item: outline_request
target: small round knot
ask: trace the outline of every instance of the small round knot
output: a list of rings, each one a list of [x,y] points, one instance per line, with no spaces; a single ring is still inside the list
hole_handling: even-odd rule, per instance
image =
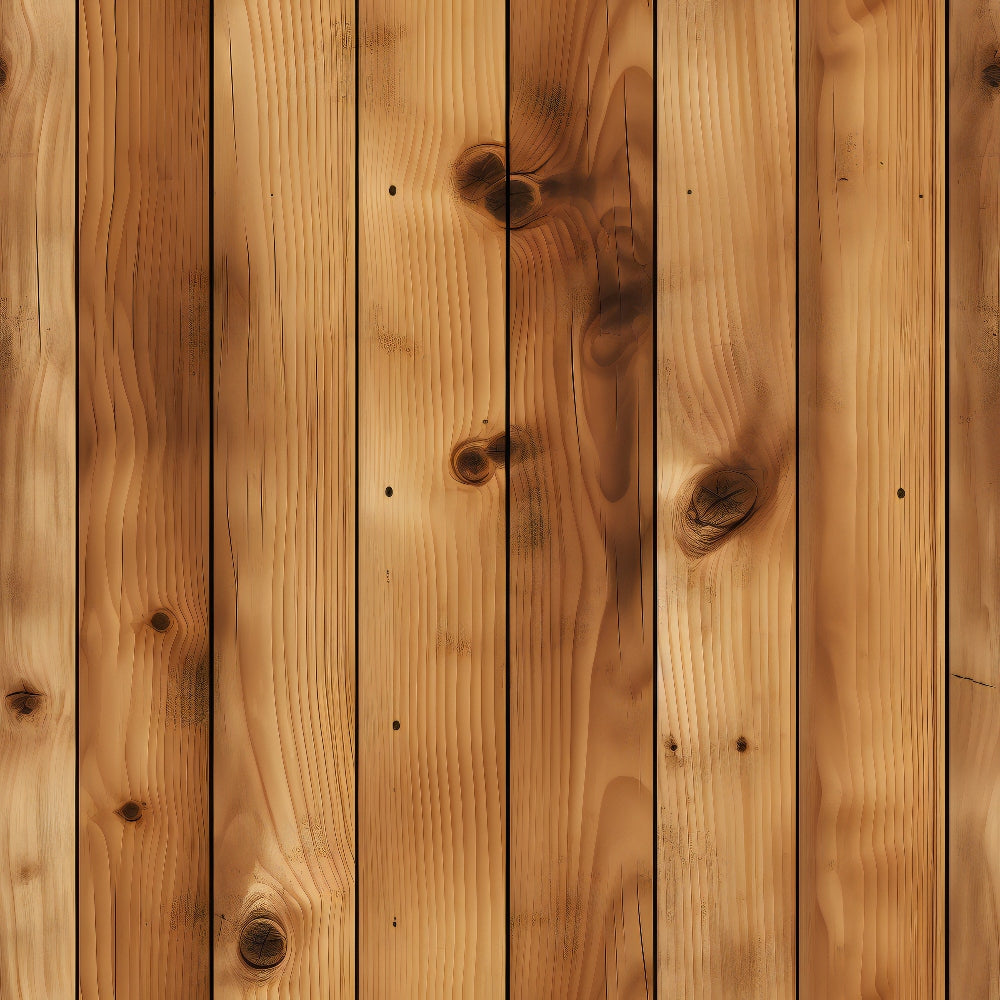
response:
[[[256,917],[247,922],[239,933],[239,951],[244,962],[253,969],[266,970],[275,968],[284,960],[287,949],[286,935],[280,923],[272,917]]]
[[[401,724],[399,720],[394,720],[392,723],[392,729],[395,731],[399,731],[401,727]]]
[[[169,614],[165,611],[161,609],[154,613],[150,619],[150,624],[153,629],[160,633],[164,633],[169,630],[172,624],[172,620]]]
[[[455,476],[460,482],[470,485],[479,485],[487,481],[493,473],[493,463],[483,448],[478,444],[470,444],[466,443],[458,446],[452,453],[452,469]]]
[[[128,801],[121,806],[117,811],[118,815],[127,822],[134,823],[141,819],[142,815],[142,808],[136,801]]]
[[[901,487],[897,490],[897,497],[901,499],[906,497],[905,496],[905,489]]]
[[[393,488],[390,486],[386,486],[384,491],[386,498],[391,498],[393,495]]]
[[[396,185],[390,185],[388,191],[390,196],[395,196],[397,192]]]
[[[758,495],[758,489],[755,481],[743,472],[725,470],[707,475],[698,484],[693,491],[687,512],[687,518],[691,532],[701,545],[710,545],[746,521],[754,511]]]
[[[748,741],[744,736],[740,736],[736,741],[736,747],[737,751],[742,754],[746,752],[748,748]]]
[[[7,694],[6,699],[9,710],[17,716],[24,717],[32,715],[40,706],[42,699],[42,695],[32,691],[22,690]]]

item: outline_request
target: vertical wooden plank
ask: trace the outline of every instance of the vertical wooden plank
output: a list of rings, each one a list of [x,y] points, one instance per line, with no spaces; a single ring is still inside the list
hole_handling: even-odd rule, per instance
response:
[[[504,4],[495,0],[362,0],[360,11],[359,254],[359,818],[360,996],[501,998],[504,994],[505,558],[504,420],[505,414],[505,243],[502,223],[504,196]]]
[[[342,0],[218,0],[215,6],[215,273],[216,283],[215,626],[218,672],[215,743],[215,997],[347,998],[354,995],[355,964],[354,813],[354,89],[353,6]]]
[[[30,1],[0,8],[0,438],[0,994],[31,1000],[70,996],[75,988],[74,826],[75,746],[75,339],[74,260],[75,7],[72,3]]]
[[[1000,841],[996,838],[1000,816],[1000,673],[1000,536],[998,532],[1000,465],[997,432],[1000,422],[1000,198],[996,177],[1000,146],[1000,4],[955,0],[950,4],[949,137],[950,394],[949,398],[950,688],[950,984],[952,997],[1000,998]]]
[[[208,212],[209,6],[192,0],[147,4],[134,0],[80,0],[79,293],[80,665],[80,988],[82,997],[122,996],[203,997],[208,996],[208,713],[210,699],[208,629],[209,281]]]
[[[795,996],[796,877],[795,670],[795,252],[795,4],[790,0],[753,0],[744,4],[661,3],[659,24],[658,297],[658,664],[661,680],[658,720],[660,992],[662,996],[790,1000]]]
[[[557,0],[549,4],[511,0],[511,534],[510,792],[511,997],[640,997],[653,993],[653,588],[652,566],[653,244],[653,20],[647,0]]]
[[[801,991],[812,1000],[858,996],[940,997],[943,989],[943,431],[944,424],[943,247],[943,5],[913,0],[859,4],[824,0],[800,6],[800,408]]]

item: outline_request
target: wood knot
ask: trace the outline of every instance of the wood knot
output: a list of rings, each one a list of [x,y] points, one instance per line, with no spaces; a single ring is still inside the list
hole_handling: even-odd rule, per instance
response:
[[[535,217],[541,203],[541,190],[537,180],[526,174],[507,174],[506,151],[500,144],[482,144],[466,149],[457,159],[453,168],[454,186],[460,198],[487,214],[496,222],[506,227],[509,223],[511,229],[523,227]]]
[[[123,820],[130,823],[134,823],[140,820],[142,816],[142,809],[138,802],[132,801],[128,801],[121,806],[116,812]]]
[[[150,624],[153,629],[160,633],[164,633],[168,631],[172,624],[171,616],[165,611],[161,609],[154,613],[150,619]]]
[[[731,470],[723,470],[711,473],[701,478],[692,491],[685,515],[686,528],[685,535],[690,547],[697,552],[705,552],[750,518],[756,508],[758,497],[757,483],[747,473]]]
[[[15,716],[24,717],[32,715],[40,707],[43,697],[40,693],[25,690],[20,690],[6,695],[6,702],[9,709]]]
[[[497,467],[505,464],[507,455],[507,435],[501,434],[489,439],[474,439],[460,443],[453,449],[450,463],[453,476],[460,482],[467,485],[482,485],[492,477]]]
[[[0,56],[0,90],[5,88],[9,78],[9,66],[7,60],[2,56]]]
[[[981,78],[984,84],[992,89],[1000,88],[1000,65],[994,63],[984,67],[981,74]]]
[[[746,738],[741,735],[736,741],[736,750],[741,754],[746,752],[749,746],[748,742]]]
[[[239,934],[239,952],[244,962],[252,968],[260,970],[270,970],[281,964],[287,953],[287,942],[284,930],[278,921],[273,917],[264,916],[253,918],[244,925]]]

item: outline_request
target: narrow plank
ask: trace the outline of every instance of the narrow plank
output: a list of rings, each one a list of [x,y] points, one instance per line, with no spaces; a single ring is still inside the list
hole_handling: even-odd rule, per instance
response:
[[[504,4],[495,0],[362,0],[359,27],[360,93],[359,172],[359,692],[359,872],[360,996],[501,998],[504,994],[505,552],[504,418],[505,414],[505,240],[501,217],[504,203]]]
[[[217,666],[215,753],[215,997],[278,997],[314,1000],[355,995],[354,797],[354,97],[353,6],[342,0],[221,0],[215,4],[215,272],[216,280],[215,627]]]
[[[1000,416],[998,337],[1000,333],[1000,293],[997,276],[1000,265],[1000,197],[995,176],[1000,150],[1000,4],[955,0],[950,4],[949,149],[950,384],[949,405],[950,685],[950,934],[950,986],[952,997],[1000,998],[1000,845],[996,834],[1000,801],[1000,703],[998,699],[1000,644],[1000,549],[996,527],[1000,509],[996,487],[1000,473],[1000,452],[995,445]]]
[[[687,2],[660,5],[657,188],[659,256],[658,335],[658,667],[661,679],[657,737],[660,994],[666,997],[789,1000],[795,996],[796,883],[795,662],[795,406],[795,165],[795,3],[787,0],[711,5]]]
[[[913,0],[859,4],[825,0],[800,6],[800,508],[801,992],[813,1000],[851,996],[940,997],[943,989],[943,437],[944,419],[943,118],[944,6]]]
[[[75,721],[75,334],[74,261],[75,7],[72,3],[28,0],[0,9],[0,376],[0,751],[0,996],[30,1000],[70,996],[75,988]]]
[[[155,985],[158,997],[205,998],[209,988],[208,760],[210,679],[208,636],[208,463],[210,430],[208,201],[209,17],[205,3],[177,0],[150,5],[133,0],[80,0],[79,295],[80,778],[79,859],[80,992],[82,996],[146,996]]]
[[[511,0],[511,368],[510,817],[511,997],[636,998],[653,994],[653,480],[653,21],[647,0],[554,0],[549,4]]]

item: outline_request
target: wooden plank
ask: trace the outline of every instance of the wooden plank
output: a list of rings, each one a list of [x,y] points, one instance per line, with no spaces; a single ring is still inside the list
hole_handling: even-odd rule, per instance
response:
[[[73,807],[75,779],[75,338],[74,261],[75,7],[72,3],[32,0],[0,9],[0,456],[0,835],[0,996],[42,1000],[71,995],[75,987],[75,819]]]
[[[216,280],[215,627],[218,678],[215,741],[215,997],[353,997],[355,973],[354,754],[354,96],[353,9],[343,0],[219,0],[215,6],[215,266]]]
[[[653,993],[653,616],[652,538],[653,274],[653,27],[651,6],[644,0],[554,0],[549,4],[511,0],[511,306],[510,877],[512,997],[639,997]]]
[[[140,5],[138,0],[81,0],[79,25],[80,451],[80,795],[79,892],[80,990],[82,996],[145,996],[154,986],[160,997],[205,998],[209,988],[208,714],[211,694],[208,634],[209,279],[208,213],[209,7],[189,0]]]
[[[1000,797],[1000,703],[996,689],[1000,683],[1000,591],[997,484],[1000,479],[1000,450],[995,446],[1000,417],[998,337],[1000,333],[1000,197],[995,178],[1000,148],[1000,4],[954,0],[950,5],[949,151],[950,383],[949,405],[950,683],[950,928],[950,986],[952,997],[1000,998],[1000,844],[996,835]]]
[[[851,996],[941,997],[943,988],[943,437],[944,419],[943,118],[944,5],[907,0],[858,6],[828,0],[800,7],[800,547],[800,779],[801,993],[813,1000]]]
[[[362,0],[359,27],[360,93],[359,172],[360,214],[358,349],[359,353],[359,870],[360,996],[501,998],[504,994],[505,584],[505,489],[503,472],[505,400],[505,238],[495,215],[504,205],[504,4],[495,0]]]
[[[657,737],[660,993],[666,997],[795,998],[796,883],[795,776],[795,395],[795,38],[796,12],[793,0],[754,0],[744,4],[661,3],[659,24],[658,295],[658,665],[661,679]]]

